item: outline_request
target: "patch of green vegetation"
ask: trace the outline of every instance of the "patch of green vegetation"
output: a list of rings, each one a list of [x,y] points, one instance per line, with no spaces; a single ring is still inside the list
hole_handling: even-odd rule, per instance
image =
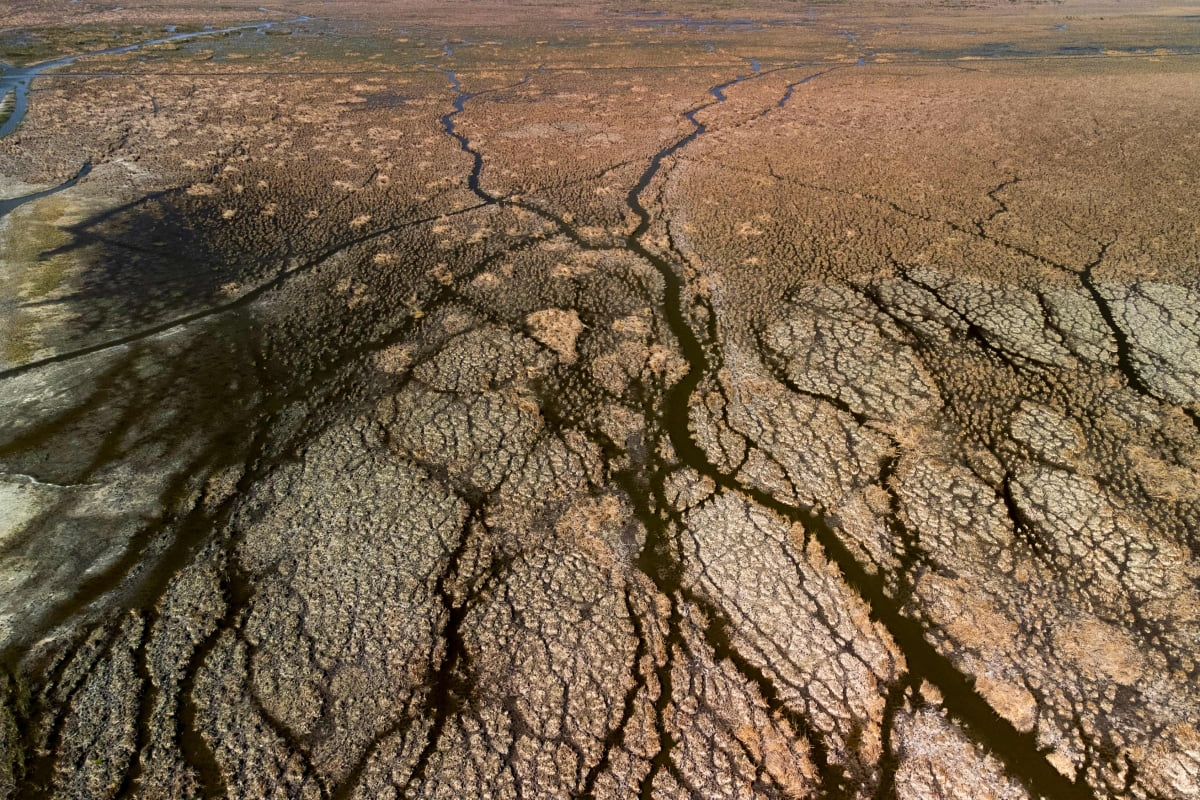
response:
[[[26,298],[42,298],[62,287],[73,261],[69,254],[53,252],[71,241],[71,236],[58,225],[69,205],[63,198],[51,197],[33,203],[26,213],[19,214],[10,219],[0,235],[0,250],[8,266],[10,292],[14,290]]]
[[[55,58],[106,49],[171,35],[164,27],[134,26],[116,27],[78,26],[70,29],[56,28],[29,28],[6,31],[0,34],[0,60],[15,66],[24,66]],[[187,28],[181,26],[176,32],[183,33],[199,29],[195,27]]]
[[[33,318],[28,314],[17,311],[9,316],[0,337],[0,359],[9,364],[19,364],[29,361],[37,351],[35,340],[36,332]]]
[[[61,287],[65,279],[71,264],[69,258],[62,254],[58,254],[49,258],[39,261],[28,278],[25,287],[26,292],[31,298],[38,299],[43,298]]]
[[[29,690],[27,685],[20,675],[11,671],[6,667],[0,669],[0,793],[14,790],[24,777],[24,756],[22,752],[20,727],[17,721],[28,714]]]
[[[69,242],[71,237],[53,223],[62,216],[62,210],[44,209],[40,207],[47,201],[43,201],[35,206],[32,214],[18,216],[11,220],[0,236],[0,251],[11,265],[23,265],[35,262],[44,254]]]
[[[68,204],[66,200],[60,197],[50,197],[39,200],[32,205],[29,217],[34,220],[46,223],[53,223],[59,221],[66,211]]]

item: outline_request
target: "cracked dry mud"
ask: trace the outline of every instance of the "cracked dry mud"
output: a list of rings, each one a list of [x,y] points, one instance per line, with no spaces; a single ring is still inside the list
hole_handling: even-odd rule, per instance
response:
[[[1193,16],[1153,6],[772,5],[642,12],[586,6],[295,4],[277,13],[235,3],[216,11],[153,3],[130,10],[18,2],[0,45],[15,64],[86,54],[33,80],[22,125],[0,142],[0,371],[0,798],[1166,798],[1200,797],[1200,227],[1200,91]],[[99,41],[133,44],[211,25],[239,30],[96,56]]]

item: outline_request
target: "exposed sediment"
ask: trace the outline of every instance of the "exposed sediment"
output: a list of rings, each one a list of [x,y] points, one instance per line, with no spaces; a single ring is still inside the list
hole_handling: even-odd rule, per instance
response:
[[[133,80],[110,88],[129,107],[154,108],[72,185],[11,210],[0,231],[38,244],[6,251],[0,439],[0,629],[6,646],[0,712],[0,798],[187,797],[514,797],[1189,798],[1200,790],[1197,707],[1200,329],[1187,197],[1172,188],[1170,219],[1132,214],[1161,137],[1178,141],[1171,170],[1200,170],[1200,150],[1173,104],[1197,94],[1190,62],[1158,73],[1114,56],[1080,76],[1061,54],[1047,82],[982,57],[902,58],[883,39],[830,21],[783,29],[819,54],[747,53],[745,33],[672,21],[671,67],[591,73],[574,61],[587,44],[598,62],[646,33],[640,18],[596,25],[550,54],[543,38],[498,45],[483,35],[363,34],[347,55],[336,23],[296,25],[297,46],[231,40],[226,50],[263,67],[299,57],[314,76],[189,78],[200,48],[164,53],[150,106]],[[1142,112],[1084,130],[1068,112],[1096,83]],[[79,99],[67,89],[31,106],[25,126],[49,121]],[[945,172],[914,178],[913,165],[934,139],[945,144]],[[1078,177],[1112,151],[1110,198]],[[27,168],[36,146],[4,144],[2,169]],[[1090,148],[1054,150],[1053,136],[1068,128]],[[979,128],[977,138],[945,139],[957,124]],[[221,99],[235,81],[256,103]],[[1127,242],[1163,242],[1143,261]],[[181,123],[198,92],[209,107]]]

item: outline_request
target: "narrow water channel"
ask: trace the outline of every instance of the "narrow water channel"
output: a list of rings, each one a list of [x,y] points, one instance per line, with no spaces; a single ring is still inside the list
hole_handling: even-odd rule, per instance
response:
[[[745,76],[712,87],[708,92],[717,100],[683,114],[695,130],[656,153],[626,200],[640,222],[627,240],[627,247],[653,265],[662,277],[664,288],[662,314],[689,367],[685,376],[665,391],[657,420],[647,420],[662,427],[680,462],[725,489],[734,491],[803,528],[816,538],[827,557],[837,565],[846,583],[869,605],[872,617],[882,623],[904,656],[908,672],[905,681],[925,679],[941,691],[947,711],[963,723],[973,737],[1004,763],[1006,770],[1039,796],[1074,800],[1095,797],[1086,783],[1071,781],[1055,769],[1041,752],[1034,733],[1022,733],[992,708],[975,689],[973,678],[960,670],[928,641],[921,623],[905,615],[887,592],[885,577],[861,564],[843,539],[837,523],[808,505],[784,503],[765,491],[742,484],[737,477],[718,468],[693,438],[689,427],[691,398],[709,371],[709,356],[687,318],[684,281],[677,269],[641,242],[652,223],[652,216],[639,199],[658,174],[664,160],[704,134],[707,126],[695,118],[700,111],[724,100],[723,90],[742,80]],[[678,572],[678,565],[655,565],[651,579]],[[666,473],[650,476],[659,486],[666,477]]]
[[[91,162],[86,162],[73,176],[54,187],[25,195],[6,199],[0,199],[0,219],[25,204],[47,197],[72,187],[89,174],[92,168]]]
[[[11,114],[0,126],[0,138],[10,135],[21,123],[28,109],[30,87],[34,79],[46,71],[70,65],[83,58],[121,54],[135,51],[145,47],[248,30],[262,32],[281,24],[292,24],[309,21],[310,17],[301,16],[281,21],[266,21],[218,29],[207,29],[193,32],[179,33],[131,44],[48,60],[24,67],[16,67],[0,62],[0,97],[12,106]],[[11,91],[12,99],[7,99]]]

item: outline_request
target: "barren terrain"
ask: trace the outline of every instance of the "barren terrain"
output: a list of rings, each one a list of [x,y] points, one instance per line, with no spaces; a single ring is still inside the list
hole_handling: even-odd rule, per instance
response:
[[[12,798],[1108,798],[1197,798],[1200,788],[1200,9],[1195,3],[713,3],[297,2],[278,6],[11,0],[0,14],[0,800]]]

